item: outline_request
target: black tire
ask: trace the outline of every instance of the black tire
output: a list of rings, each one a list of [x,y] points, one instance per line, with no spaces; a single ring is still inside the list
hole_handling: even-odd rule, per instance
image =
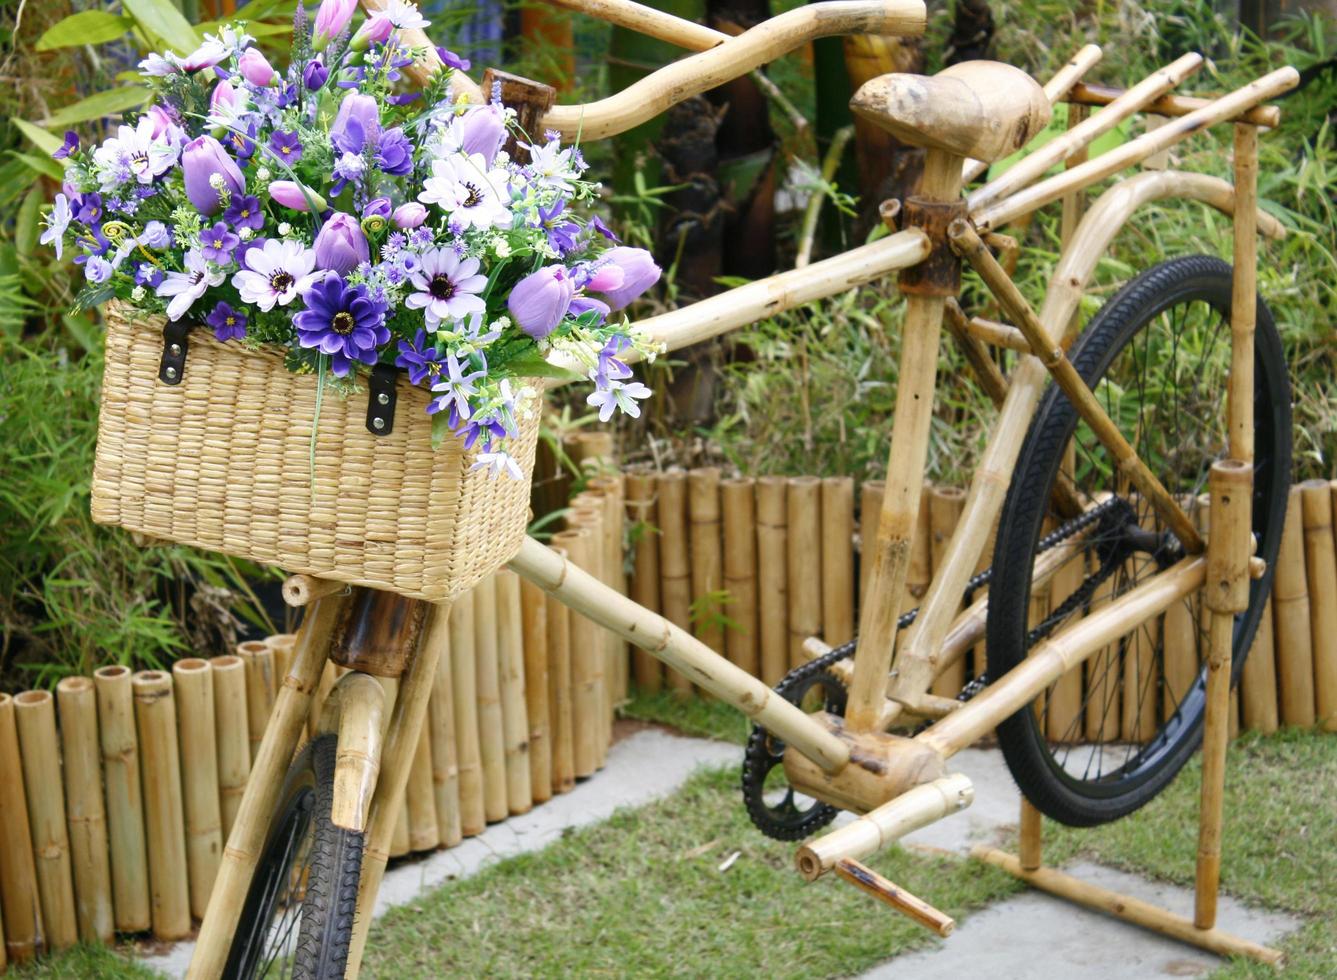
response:
[[[1023,794],[1047,816],[1071,826],[1093,826],[1116,819],[1144,806],[1170,782],[1201,742],[1204,703],[1203,638],[1197,594],[1178,613],[1176,637],[1196,634],[1197,661],[1183,660],[1185,644],[1173,643],[1178,691],[1166,672],[1163,621],[1153,620],[1087,661],[1087,693],[1076,722],[1058,734],[1059,716],[1046,727],[1046,700],[1026,707],[998,726],[998,739],[1009,768]],[[1214,257],[1192,256],[1164,262],[1134,278],[1104,304],[1072,349],[1073,364],[1121,424],[1121,429],[1171,492],[1187,500],[1204,491],[1207,467],[1224,453],[1225,388],[1222,372],[1229,364],[1231,266]],[[1032,623],[1031,572],[1043,533],[1063,521],[1051,508],[1051,491],[1070,440],[1075,448],[1074,479],[1089,499],[1103,489],[1130,501],[1129,515],[1153,534],[1132,538],[1127,524],[1077,557],[1080,579],[1097,567],[1096,549],[1118,545],[1120,558],[1102,587],[1117,596],[1146,581],[1179,556],[1177,540],[1137,506],[1090,446],[1094,441],[1065,396],[1052,384],[1045,394],[1024,443],[1002,511],[994,555],[987,627],[988,675],[996,679],[1021,662],[1047,627],[1049,635],[1090,604],[1077,602],[1069,612],[1056,602]],[[1237,681],[1268,596],[1286,507],[1291,461],[1290,387],[1283,349],[1271,313],[1259,300],[1255,346],[1255,480],[1252,521],[1267,574],[1252,583],[1248,610],[1236,618],[1232,679]],[[1116,765],[1118,745],[1100,737],[1114,694],[1097,707],[1090,694],[1125,675],[1137,663],[1139,699],[1122,721],[1123,762]],[[1079,749],[1073,745],[1092,736],[1094,724],[1097,741]],[[1143,389],[1125,406],[1133,383]],[[1181,379],[1174,385],[1156,384],[1164,376]]]
[[[318,736],[304,747],[291,764],[240,919],[224,976],[238,980],[269,976],[289,976],[303,980],[343,980],[348,957],[365,836],[334,826],[330,820],[337,740],[333,734]],[[289,888],[294,879],[306,886],[293,902]],[[298,931],[295,945],[289,939],[294,928]]]

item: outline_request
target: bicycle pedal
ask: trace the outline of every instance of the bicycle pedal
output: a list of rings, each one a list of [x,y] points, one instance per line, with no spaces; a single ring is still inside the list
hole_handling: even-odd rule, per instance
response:
[[[944,938],[948,937],[955,929],[955,920],[933,906],[902,888],[854,858],[842,858],[835,866],[834,870],[839,877],[886,904],[899,913]]]

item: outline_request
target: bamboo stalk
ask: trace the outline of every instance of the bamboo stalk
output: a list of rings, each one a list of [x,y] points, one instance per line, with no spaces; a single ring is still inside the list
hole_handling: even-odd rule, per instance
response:
[[[214,701],[215,738],[217,749],[217,769],[222,839],[226,840],[235,821],[250,770],[250,746],[248,732],[248,715],[246,706],[245,667],[241,659],[233,654],[210,658]]]
[[[954,920],[918,897],[911,894],[853,858],[842,858],[835,866],[834,870],[839,877],[890,906],[897,911],[943,938],[950,936],[957,925]]]
[[[723,582],[730,601],[727,614],[732,624],[726,633],[725,641],[728,660],[753,676],[760,676],[757,611],[757,537],[755,495],[755,482],[750,478],[735,478],[721,481],[721,494],[723,537]]]
[[[1214,124],[1234,117],[1244,111],[1293,88],[1299,81],[1298,71],[1284,66],[1184,116],[1173,119],[1165,125],[1134,139],[1079,166],[1043,181],[979,211],[972,211],[971,216],[977,228],[983,231],[1000,227],[1073,191],[1090,185],[1173,145],[1193,134]]]
[[[512,815],[528,812],[533,806],[529,738],[529,724],[526,702],[526,681],[520,581],[513,571],[502,569],[496,573],[498,621],[498,647],[505,764],[508,806]],[[618,511],[619,517],[623,509],[619,503]]]
[[[1033,871],[1042,865],[1042,834],[1043,814],[1023,796],[1020,806],[1019,838],[1018,851],[1020,866],[1027,871]]]
[[[580,639],[573,639],[573,652],[578,657],[585,680],[590,686],[589,703],[582,709],[579,698],[574,704],[574,723],[578,734],[586,726],[593,746],[592,764],[595,771],[601,767],[606,747],[612,708],[610,665],[608,654],[610,640],[615,639],[592,623],[576,624]],[[608,554],[604,545],[605,511],[603,498],[591,493],[582,493],[573,498],[567,519],[568,529],[585,529],[589,535],[583,567],[605,585],[613,588],[607,567]],[[577,652],[587,647],[589,652]],[[581,738],[577,733],[577,745]]]
[[[259,745],[264,736],[274,701],[276,688],[274,673],[273,650],[262,641],[247,641],[239,644],[236,651],[245,666],[250,753],[252,758],[256,757]]]
[[[549,686],[546,596],[532,583],[521,580],[520,597],[522,620],[525,715],[528,727],[527,733],[532,803],[539,804],[550,800],[552,793],[552,749],[548,703]]]
[[[0,692],[0,909],[3,919],[4,944],[8,962],[24,963],[35,955],[41,927],[41,911],[30,825],[13,696]]]
[[[1124,740],[1135,743],[1147,740],[1156,730],[1159,716],[1156,697],[1160,686],[1160,671],[1156,655],[1162,619],[1152,617],[1130,632],[1125,641],[1121,729]],[[1132,578],[1130,559],[1129,570]]]
[[[1310,598],[1311,636],[1315,721],[1326,731],[1337,731],[1337,556],[1334,551],[1332,496],[1328,480],[1313,479],[1300,484],[1305,545],[1307,586]]]
[[[1201,67],[1203,59],[1199,53],[1189,53],[1152,73],[1112,101],[1107,108],[1085,120],[1031,153],[996,179],[967,196],[967,205],[972,211],[985,207],[1019,190],[1047,172],[1050,168],[1087,147],[1098,138],[1138,111],[1175,87]]]
[[[394,803],[391,819],[393,826],[388,846],[388,852],[390,857],[399,857],[407,855],[410,851],[410,839],[406,801],[407,784],[403,793],[399,794]],[[398,697],[399,687],[399,679],[375,675],[375,679],[383,689],[383,711],[381,715],[382,730],[380,734],[382,745],[387,737],[394,703]],[[410,752],[410,760],[416,749],[416,745]],[[327,713],[322,710],[322,719]]]
[[[625,493],[623,478],[620,473],[591,480],[588,486],[603,497],[603,567],[607,583],[624,595],[628,593],[627,577],[624,569]],[[629,646],[620,638],[608,632],[605,636],[609,660],[605,673],[608,682],[607,689],[610,725],[614,708],[627,700],[629,685]],[[601,751],[606,754],[606,743]]]
[[[943,565],[952,536],[955,531],[963,510],[966,497],[965,491],[954,487],[933,486],[926,489],[930,526],[929,540],[931,563],[935,571]],[[955,698],[965,684],[966,664],[961,657],[940,673],[931,688],[931,693],[941,697]]]
[[[555,5],[585,14],[692,51],[705,51],[728,39],[728,35],[714,29],[630,0],[547,0]]]
[[[295,608],[314,603],[317,599],[336,594],[350,592],[349,586],[345,583],[329,579],[323,579],[308,575],[298,574],[285,579],[281,591],[286,604]]]
[[[95,671],[94,676],[109,834],[109,851],[115,931],[138,932],[149,930],[151,924],[149,889],[138,746],[130,670],[122,666],[106,666]],[[13,921],[6,907],[6,922]],[[240,735],[245,745],[244,726]]]
[[[658,475],[656,483],[658,492],[657,517],[661,536],[659,550],[660,572],[660,594],[663,616],[680,629],[691,630],[691,568],[689,556],[686,501],[687,477],[683,471],[669,471]],[[666,675],[669,688],[680,695],[691,694],[691,683],[675,671],[667,670]],[[572,619],[573,684],[575,673],[575,662],[580,656],[575,634],[579,618]]]
[[[323,706],[339,679],[347,669],[328,660],[324,665],[315,690],[312,695],[310,713],[307,722],[306,731],[313,737],[317,732],[319,720],[323,710]]]
[[[277,696],[277,690],[282,678],[286,675],[291,663],[295,650],[296,638],[295,634],[285,633],[268,636],[264,641],[273,653],[273,674],[275,682],[275,696]]]
[[[431,752],[431,735],[428,724],[423,724],[410,768],[405,797],[405,809],[407,813],[409,851],[418,852],[435,849],[441,842],[438,829],[433,778],[433,762]]]
[[[501,680],[498,649],[498,610],[496,576],[484,578],[474,590],[475,684],[480,752],[482,768],[484,809],[487,822],[492,823],[506,818],[509,812],[507,793],[503,714],[501,702]]]
[[[77,920],[80,939],[86,942],[111,942],[114,930],[114,920],[106,819],[102,786],[95,689],[91,678],[69,677],[60,681],[57,690],[63,769]]]
[[[850,641],[854,634],[854,612],[853,505],[854,487],[852,477],[831,477],[823,480],[821,486],[821,533],[822,637],[834,647]]]
[[[762,683],[708,649],[684,631],[597,582],[589,574],[531,538],[526,538],[509,567],[581,613],[655,654],[661,660],[688,675],[690,680],[742,711],[827,772],[838,770],[848,763],[849,745],[790,702],[778,697]]]
[[[1279,725],[1277,685],[1273,633],[1274,627],[1271,601],[1264,605],[1253,644],[1244,665],[1240,684],[1241,720],[1245,728],[1265,734],[1275,733]]]
[[[602,684],[598,627],[588,617],[578,615],[569,618],[570,681],[573,775],[578,778],[589,777],[597,768],[599,742],[597,727],[603,718]],[[596,545],[595,536],[586,528],[577,528],[557,533],[553,538],[554,543],[566,550],[569,564],[585,569],[592,561],[592,554]]]
[[[552,733],[552,792],[563,793],[571,790],[575,783],[572,708],[572,683],[570,641],[570,616],[568,608],[554,596],[546,596],[545,607],[548,636],[547,641],[548,663],[548,712]],[[552,551],[565,561],[566,550],[555,546]]]
[[[209,661],[196,658],[186,658],[173,665],[172,676],[176,703],[179,748],[182,761],[182,790],[190,907],[192,917],[203,919],[223,848],[213,676]]]
[[[788,668],[793,669],[807,661],[802,652],[803,643],[810,637],[823,635],[822,608],[821,517],[821,480],[817,477],[800,476],[789,478],[786,502],[787,552],[787,589],[789,608],[788,636]]]
[[[862,483],[860,490],[859,529],[859,562],[860,566],[859,603],[860,609],[867,600],[868,586],[871,575],[871,562],[868,558],[866,551],[876,539],[876,530],[885,488],[884,480],[867,480]]]
[[[717,599],[724,586],[721,534],[720,474],[717,468],[707,467],[688,471],[689,545],[691,558],[693,634],[710,648],[721,654],[725,652],[724,632],[720,617],[728,612]]]
[[[1227,412],[1229,429],[1228,450],[1230,458],[1248,462],[1254,462],[1254,375],[1257,290],[1257,178],[1258,168],[1257,129],[1250,125],[1237,123],[1234,128],[1234,178],[1235,210],[1232,223],[1233,243],[1231,326],[1232,342],[1230,371],[1227,394]]]
[[[59,778],[60,762],[55,723],[54,700],[48,691],[27,691],[13,697],[31,835],[31,847],[35,864],[44,943],[47,950],[68,948],[78,941],[78,936],[64,800]]]
[[[162,941],[182,938],[190,932],[191,920],[179,753],[171,675],[160,671],[139,671],[132,679],[140,747],[153,935]]]
[[[1300,487],[1292,486],[1290,491],[1273,583],[1272,594],[1278,681],[1282,725],[1312,727],[1315,722],[1315,702],[1313,694],[1314,664],[1311,631],[1311,610],[1306,578],[1306,564]]]
[[[981,845],[974,845],[970,856],[1001,869],[1032,886],[1094,910],[1099,911],[1150,930],[1224,956],[1242,955],[1258,961],[1278,965],[1283,961],[1280,952],[1214,929],[1206,930],[1197,928],[1192,921],[1144,901],[1085,882],[1046,866],[1030,871],[1022,870],[1017,858],[1000,850]]]
[[[639,604],[655,612],[660,611],[659,568],[659,530],[657,526],[655,480],[649,472],[634,472],[626,476],[627,517],[631,524],[635,551],[633,571],[630,586],[632,598]],[[632,653],[635,683],[644,693],[658,693],[663,683],[660,663],[643,650],[635,648]]]
[[[453,716],[458,772],[461,834],[466,837],[482,833],[486,826],[476,684],[476,668],[474,612],[475,592],[468,592],[456,598],[448,620],[453,696]]]
[[[760,677],[768,687],[773,687],[781,681],[789,669],[788,596],[788,575],[787,480],[782,477],[761,477],[756,485],[758,590],[758,628]]]
[[[339,594],[318,600],[308,611],[299,630],[296,652],[275,704],[272,722],[253,762],[252,772],[225,847],[210,902],[187,974],[188,980],[209,980],[222,974],[248,889],[282,785],[283,777],[309,713],[312,697],[327,658],[332,630],[348,597]]]
[[[445,847],[453,847],[462,841],[462,830],[458,759],[454,720],[453,659],[449,621],[450,617],[433,617],[432,630],[423,637],[422,644],[438,644],[442,646],[429,707],[433,791],[439,843]]]
[[[1220,96],[1197,97],[1169,94],[1156,100],[1144,108],[1147,113],[1163,116],[1183,116],[1209,105]],[[1095,107],[1106,107],[1125,91],[1115,87],[1092,83],[1080,82],[1073,86],[1067,100],[1080,105]],[[1246,111],[1233,118],[1238,123],[1246,123],[1253,126],[1265,126],[1274,128],[1280,125],[1281,115],[1279,107],[1260,105]]]
[[[334,826],[358,833],[366,832],[368,812],[378,776],[387,720],[386,686],[382,678],[350,671],[341,677],[325,702],[316,723],[316,735],[335,735],[337,748],[329,819]]]

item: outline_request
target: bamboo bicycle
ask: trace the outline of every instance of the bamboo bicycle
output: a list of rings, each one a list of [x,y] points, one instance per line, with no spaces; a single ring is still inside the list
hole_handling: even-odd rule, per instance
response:
[[[890,889],[858,860],[973,800],[969,779],[946,771],[946,760],[994,728],[1025,797],[1048,816],[1076,826],[1099,824],[1130,813],[1163,790],[1209,730],[1217,731],[1266,600],[1279,541],[1291,460],[1287,366],[1270,312],[1255,296],[1255,234],[1282,235],[1280,223],[1256,209],[1256,130],[1280,119],[1264,102],[1296,85],[1297,72],[1285,67],[1212,101],[1169,94],[1203,59],[1189,54],[1123,92],[1080,83],[1101,52],[1086,47],[1043,88],[1020,70],[988,61],[957,65],[930,78],[896,73],[867,82],[851,103],[857,113],[927,151],[918,194],[882,210],[895,233],[822,262],[735,289],[640,324],[672,350],[896,273],[907,304],[886,490],[875,540],[863,543],[873,573],[856,643],[832,651],[811,640],[812,659],[773,691],[661,617],[616,593],[535,540],[527,538],[508,566],[575,610],[646,650],[755,721],[743,782],[752,819],[772,837],[805,840],[845,808],[862,817],[801,847],[796,866],[808,881],[834,870],[943,932],[951,923],[929,905]],[[190,971],[196,977],[261,975],[294,951],[297,975],[355,976],[445,632],[449,607],[295,576],[289,599],[310,608],[229,840]],[[700,52],[590,106],[551,106],[551,89],[508,78],[505,92],[537,126],[588,140],[609,137],[818,37],[848,33],[921,34],[926,14],[918,0],[849,0],[805,6],[731,38],[624,0],[562,0],[558,2]],[[943,324],[1000,408],[951,543],[918,610],[900,609],[922,484]],[[1203,255],[1169,260],[1132,278],[1083,328],[1077,307],[1098,259],[1136,210],[1164,199],[1193,199],[1233,216],[1235,268]],[[996,228],[1060,200],[1068,234],[1041,311],[1034,311],[992,252],[1017,247]],[[1235,122],[1235,184],[1200,174],[1149,171],[1117,181],[1081,216],[1081,191],[1221,121]],[[1211,738],[1205,758],[1198,926],[1211,930],[1219,850],[1224,740]],[[1033,138],[1061,99],[1073,106],[1069,131],[964,197],[963,185]],[[326,701],[314,738],[287,770],[335,635],[333,658],[351,669]],[[987,638],[988,668],[954,699],[930,695],[931,682]],[[1171,117],[1169,123],[1082,163],[1086,146],[1139,110]],[[957,306],[962,259],[973,268],[1010,323],[968,316]],[[1046,706],[1084,663],[1091,695],[1065,731],[1052,724]],[[400,675],[399,695],[382,745],[382,690],[366,674]],[[992,571],[972,578],[996,522]],[[1006,378],[985,345],[1016,353]],[[1204,489],[1210,494],[1210,534],[1199,527]]]

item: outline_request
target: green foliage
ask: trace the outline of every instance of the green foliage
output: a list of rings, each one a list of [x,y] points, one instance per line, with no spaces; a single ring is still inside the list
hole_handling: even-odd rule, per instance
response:
[[[87,44],[99,44],[114,40],[122,36],[135,26],[134,18],[98,10],[85,10],[68,16],[48,29],[36,42],[35,50],[44,51],[67,47],[75,47]]]

